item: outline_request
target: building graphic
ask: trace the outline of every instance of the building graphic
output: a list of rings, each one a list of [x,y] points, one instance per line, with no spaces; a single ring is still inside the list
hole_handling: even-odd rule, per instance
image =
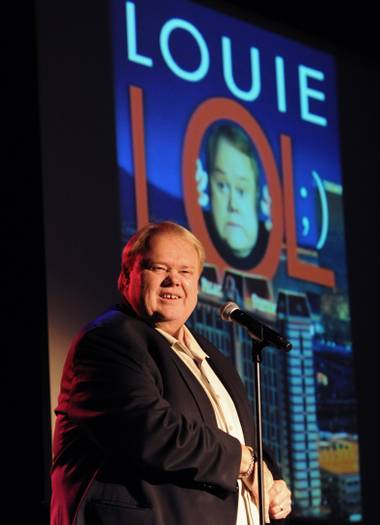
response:
[[[321,511],[321,484],[318,459],[318,432],[316,408],[315,374],[312,343],[313,343],[313,327],[310,309],[305,294],[285,291],[280,291],[278,301],[278,316],[282,321],[282,332],[293,342],[293,348],[287,357],[286,367],[287,383],[289,443],[289,467],[291,472],[292,488],[295,506],[300,514],[319,515]]]
[[[319,458],[321,472],[323,492],[322,491],[323,505],[331,510],[334,515],[343,520],[348,520],[351,522],[361,521],[361,502],[359,468],[358,457],[358,446],[357,437],[345,433],[339,434],[332,434],[326,433],[321,436]]]

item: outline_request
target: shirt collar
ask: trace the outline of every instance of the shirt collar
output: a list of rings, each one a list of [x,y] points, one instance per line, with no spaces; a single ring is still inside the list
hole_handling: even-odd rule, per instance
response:
[[[199,344],[189,330],[184,324],[183,328],[184,332],[184,343],[182,343],[170,334],[159,328],[155,328],[170,344],[171,348],[185,353],[200,365],[204,360],[204,359],[209,357],[202,349]]]

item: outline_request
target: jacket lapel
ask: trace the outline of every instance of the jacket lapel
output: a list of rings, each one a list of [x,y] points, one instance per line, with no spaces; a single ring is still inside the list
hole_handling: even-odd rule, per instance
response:
[[[207,423],[217,427],[217,423],[213,408],[203,388],[197,379],[191,371],[171,347],[169,343],[161,333],[154,331],[159,341],[159,346],[165,356],[169,356],[170,361],[174,364],[185,385],[189,391],[200,413],[202,420]],[[179,397],[181,394],[179,391],[178,393]]]
[[[247,401],[247,396],[245,388],[239,376],[233,363],[226,358],[210,343],[193,332],[194,337],[209,356],[207,361],[223,384],[230,395],[233,401],[239,417],[246,443],[253,443],[253,432],[251,407]]]
[[[214,411],[206,393],[196,378],[186,365],[175,353],[171,348],[172,357],[180,375],[187,387],[190,391],[202,417],[202,418],[207,424],[211,424],[217,428],[217,423]]]
[[[231,378],[229,374],[225,374],[226,370],[218,366],[219,363],[216,363],[211,357],[207,360],[219,378],[230,395],[233,401],[239,417],[245,439],[245,443],[252,443],[252,423],[251,425],[252,418],[250,410],[250,407],[247,402],[247,397],[241,385],[238,385],[235,380],[231,382]],[[231,367],[235,366],[231,361]]]

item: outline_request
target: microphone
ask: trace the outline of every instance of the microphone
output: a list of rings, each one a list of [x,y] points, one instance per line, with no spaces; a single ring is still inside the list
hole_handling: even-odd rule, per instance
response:
[[[288,352],[292,349],[292,345],[285,337],[263,324],[259,321],[249,314],[239,309],[238,305],[233,302],[228,302],[220,307],[220,315],[223,320],[235,322],[247,328],[250,334],[255,338],[269,345],[277,348],[286,352]]]

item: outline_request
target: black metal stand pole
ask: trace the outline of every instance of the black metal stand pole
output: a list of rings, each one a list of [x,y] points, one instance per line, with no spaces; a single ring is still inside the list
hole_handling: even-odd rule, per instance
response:
[[[261,373],[260,366],[262,355],[262,351],[265,345],[264,343],[256,339],[252,338],[252,356],[254,364],[255,392],[256,426],[255,425],[256,435],[256,447],[255,452],[257,457],[256,470],[255,475],[258,475],[258,495],[259,499],[258,503],[259,511],[260,525],[265,525],[265,515],[264,492],[263,461],[263,450],[262,427],[261,396]]]

